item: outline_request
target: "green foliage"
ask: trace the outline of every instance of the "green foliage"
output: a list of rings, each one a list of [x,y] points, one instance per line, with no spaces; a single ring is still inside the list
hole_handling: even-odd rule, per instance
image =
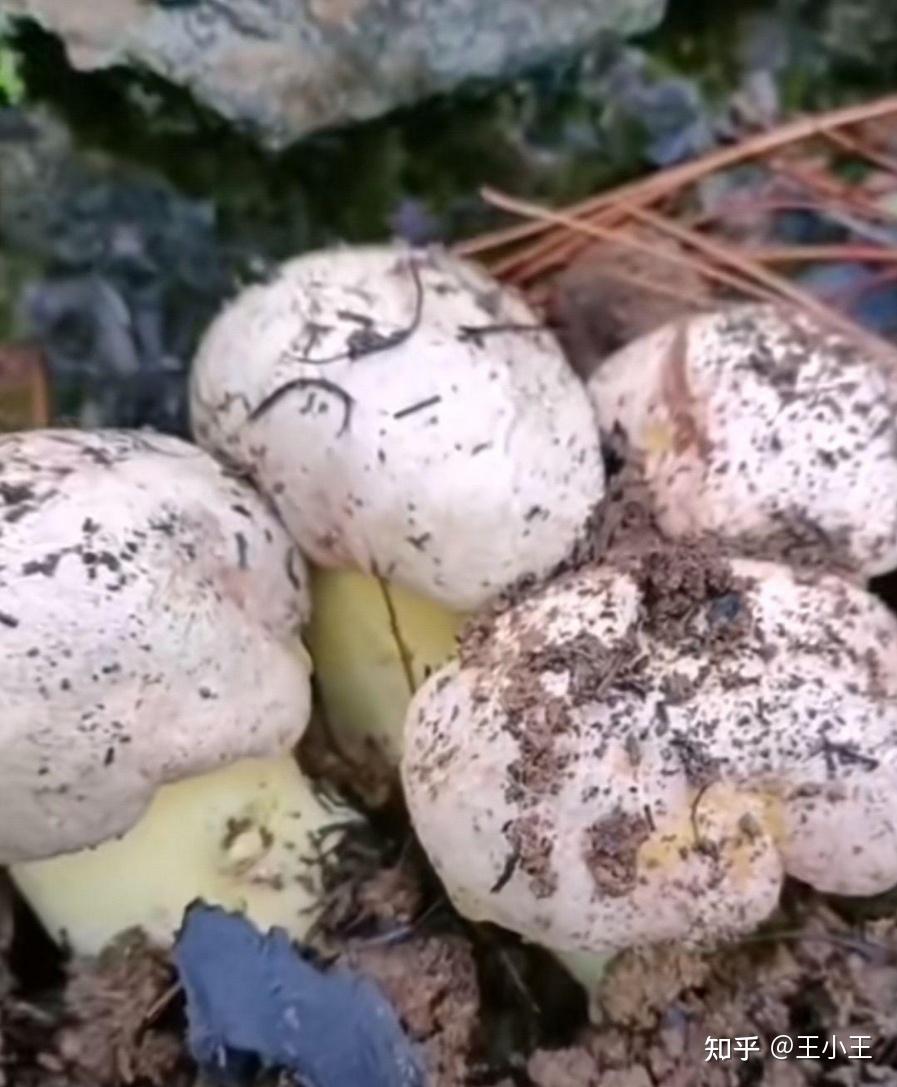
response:
[[[21,73],[18,53],[4,36],[4,27],[0,23],[0,103],[7,105],[18,105],[24,100],[26,89]]]

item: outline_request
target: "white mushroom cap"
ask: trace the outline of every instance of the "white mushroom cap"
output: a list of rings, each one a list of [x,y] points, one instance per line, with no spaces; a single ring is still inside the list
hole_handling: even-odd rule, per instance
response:
[[[480,269],[439,251],[418,254],[395,246],[317,252],[286,263],[272,282],[247,289],[212,325],[195,359],[192,384],[193,427],[198,441],[247,471],[276,504],[287,526],[304,551],[322,566],[353,567],[394,580],[458,611],[477,606],[526,574],[547,574],[575,544],[604,490],[603,467],[592,407],[551,333],[538,329],[534,314],[520,297],[499,286]]]
[[[402,775],[416,831],[457,907],[473,919],[493,921],[559,951],[603,952],[672,939],[705,944],[748,931],[773,911],[786,873],[831,893],[869,895],[897,882],[897,622],[878,600],[832,575],[800,576],[781,566],[743,560],[692,567],[680,556],[677,566],[652,553],[642,562],[570,574],[498,617],[484,635],[469,638],[458,660],[430,679],[411,702]]]
[[[309,664],[295,634],[308,612],[307,577],[303,560],[265,502],[202,451],[170,437],[122,432],[37,431],[0,437],[0,717],[0,863],[47,857],[97,843],[131,828],[161,785],[214,769],[246,756],[276,755],[300,737],[309,716]]]
[[[707,532],[754,545],[775,538],[828,544],[845,562],[871,576],[897,565],[897,369],[801,314],[771,305],[745,305],[677,321],[635,342],[601,363],[587,384],[604,432],[621,429],[644,471],[662,529],[674,536]]]

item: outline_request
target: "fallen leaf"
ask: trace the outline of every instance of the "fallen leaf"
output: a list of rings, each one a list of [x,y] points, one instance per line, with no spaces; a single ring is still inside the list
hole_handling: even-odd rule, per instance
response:
[[[47,373],[42,354],[38,348],[27,345],[1,344],[0,349],[0,432],[45,427],[49,425],[50,413],[50,392]]]

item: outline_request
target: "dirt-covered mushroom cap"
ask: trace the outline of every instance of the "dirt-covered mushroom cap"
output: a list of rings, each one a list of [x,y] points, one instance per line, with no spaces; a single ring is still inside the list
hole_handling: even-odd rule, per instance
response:
[[[750,545],[824,543],[854,568],[872,576],[897,566],[897,367],[800,313],[772,305],[744,305],[673,322],[603,361],[587,384],[604,432],[622,431],[650,486],[661,526],[674,536],[707,531]]]
[[[570,575],[501,615],[484,631],[467,635],[460,659],[437,674],[417,693],[409,712],[403,778],[415,828],[454,902],[468,916],[501,924],[555,950],[605,952],[670,939],[706,944],[748,931],[773,911],[786,873],[832,893],[869,895],[897,883],[897,624],[885,607],[864,591],[831,575],[798,576],[784,567],[760,562],[707,560],[685,551]]]
[[[125,432],[37,431],[0,437],[0,716],[0,863],[41,858],[89,846],[126,831],[143,812],[159,786],[251,756],[271,755],[285,750],[302,734],[309,712],[308,664],[293,634],[308,612],[304,562],[264,501],[202,451],[174,438]]]
[[[323,566],[352,567],[394,580],[460,611],[476,606],[523,575],[548,572],[574,544],[604,490],[603,468],[589,400],[552,336],[520,297],[499,286],[478,268],[439,251],[420,253],[391,246],[317,252],[286,263],[272,281],[248,289],[211,325],[194,362],[191,401],[196,439],[248,472],[275,503],[302,550]]]

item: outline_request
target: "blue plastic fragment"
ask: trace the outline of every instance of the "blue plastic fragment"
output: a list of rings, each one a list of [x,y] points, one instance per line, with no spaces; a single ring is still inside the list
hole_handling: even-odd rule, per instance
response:
[[[189,907],[174,950],[174,958],[186,996],[190,1051],[205,1076],[214,1083],[234,1085],[251,1083],[257,1071],[286,1071],[305,1087],[425,1087],[425,1078],[419,1056],[404,1034],[395,1011],[374,983],[343,968],[321,970],[303,958],[284,931],[276,928],[264,936],[245,917],[199,903]]]

